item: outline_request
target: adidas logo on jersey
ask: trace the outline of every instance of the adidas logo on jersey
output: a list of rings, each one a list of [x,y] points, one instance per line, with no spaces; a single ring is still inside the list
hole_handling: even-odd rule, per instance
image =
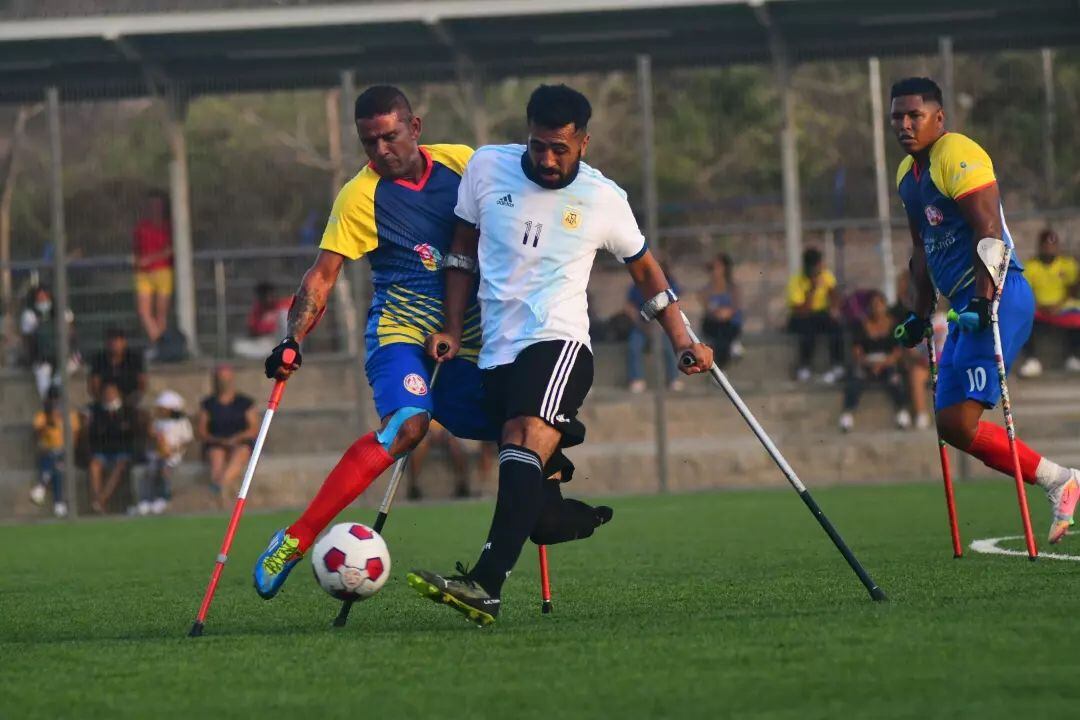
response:
[[[496,201],[498,205],[514,208],[513,200],[511,194],[507,193],[506,195],[500,198]]]

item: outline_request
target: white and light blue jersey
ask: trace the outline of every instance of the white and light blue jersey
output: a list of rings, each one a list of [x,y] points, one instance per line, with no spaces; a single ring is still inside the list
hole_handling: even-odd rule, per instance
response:
[[[460,184],[455,214],[462,220],[479,228],[479,291],[483,342],[478,362],[482,369],[510,363],[527,346],[547,340],[574,340],[590,347],[586,290],[596,252],[603,248],[625,263],[644,255],[647,247],[626,198],[626,192],[595,169],[581,162],[577,175],[566,187],[551,190],[532,181],[526,173],[528,159],[523,144],[480,147],[467,165]]]

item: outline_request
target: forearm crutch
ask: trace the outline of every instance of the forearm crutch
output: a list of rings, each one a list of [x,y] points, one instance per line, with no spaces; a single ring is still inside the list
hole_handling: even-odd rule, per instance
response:
[[[952,542],[954,558],[962,558],[963,550],[958,523],[950,463],[946,443],[938,432],[937,439],[943,480]],[[938,365],[932,327],[925,340],[931,380],[932,397],[936,404],[938,376]]]

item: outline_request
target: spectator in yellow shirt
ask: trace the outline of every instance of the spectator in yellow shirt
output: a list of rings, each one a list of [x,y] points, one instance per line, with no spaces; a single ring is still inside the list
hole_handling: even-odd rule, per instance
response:
[[[34,415],[33,424],[37,443],[39,476],[37,482],[31,487],[30,498],[37,505],[43,505],[50,485],[53,493],[54,515],[61,518],[67,515],[68,507],[63,495],[64,483],[64,453],[63,418],[58,395],[58,389],[50,388],[44,400],[42,409]],[[73,437],[78,433],[80,425],[80,415],[72,410],[70,417]]]
[[[810,380],[813,357],[818,337],[824,337],[828,344],[831,367],[821,378],[827,383],[833,384],[843,376],[843,353],[842,330],[838,320],[839,300],[836,277],[824,266],[822,254],[817,248],[807,248],[803,254],[803,271],[790,278],[787,289],[787,300],[790,311],[788,330],[798,337],[798,362],[796,377],[801,383]]]
[[[1036,350],[1036,338],[1040,335],[1045,336],[1049,327],[1055,326],[1064,328],[1067,335],[1068,355],[1065,366],[1069,371],[1080,372],[1080,323],[1074,322],[1080,314],[1080,304],[1076,300],[1080,284],[1080,265],[1074,258],[1060,254],[1060,243],[1057,234],[1048,228],[1039,233],[1038,255],[1026,262],[1024,274],[1032,288],[1035,296],[1036,308],[1034,327],[1025,348],[1027,358],[1019,370],[1021,377],[1036,377],[1042,373],[1043,367]]]

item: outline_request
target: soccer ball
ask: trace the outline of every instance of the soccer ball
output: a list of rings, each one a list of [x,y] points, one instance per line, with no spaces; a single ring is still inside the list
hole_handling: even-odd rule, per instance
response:
[[[362,600],[370,597],[381,589],[390,574],[391,562],[387,545],[380,535],[365,525],[357,523],[342,523],[333,526],[315,545],[311,555],[312,564],[316,580],[327,593],[340,600]]]

